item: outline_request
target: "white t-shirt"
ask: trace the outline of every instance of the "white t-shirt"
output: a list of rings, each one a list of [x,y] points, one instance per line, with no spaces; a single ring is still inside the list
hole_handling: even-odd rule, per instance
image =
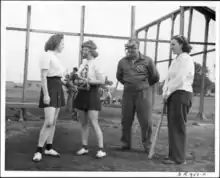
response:
[[[195,71],[194,66],[194,62],[191,56],[186,53],[183,53],[173,60],[170,67],[168,71],[168,75],[165,81],[163,89],[163,94],[165,94],[169,95],[175,91],[178,90],[184,90],[190,92],[192,92],[193,91],[192,86],[194,78],[194,73]]]
[[[56,76],[63,77],[64,73],[64,68],[61,63],[59,58],[55,55],[53,51],[48,51],[46,52],[45,52],[42,56],[40,60],[40,67],[41,71],[43,69],[47,69],[48,71],[47,76],[50,77]]]
[[[96,59],[89,60],[85,59],[80,66],[78,72],[77,72],[80,77],[89,78],[87,79],[94,81],[92,80],[97,80],[104,81],[105,79],[105,77]]]

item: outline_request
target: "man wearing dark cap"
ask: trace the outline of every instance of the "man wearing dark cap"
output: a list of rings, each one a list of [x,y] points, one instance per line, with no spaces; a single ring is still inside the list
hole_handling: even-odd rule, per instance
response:
[[[143,55],[139,52],[139,41],[135,39],[130,39],[125,47],[126,56],[121,59],[118,64],[117,70],[116,77],[119,82],[124,85],[124,88],[122,102],[122,122],[121,120],[122,128],[122,135],[121,139],[122,143],[122,150],[127,150],[131,149],[131,130],[134,119],[135,112],[137,113],[137,117],[141,128],[142,138],[142,143],[145,150],[148,154],[151,143],[152,129],[152,122],[151,118],[152,114],[152,86],[159,81],[159,74],[153,61],[151,58]]]

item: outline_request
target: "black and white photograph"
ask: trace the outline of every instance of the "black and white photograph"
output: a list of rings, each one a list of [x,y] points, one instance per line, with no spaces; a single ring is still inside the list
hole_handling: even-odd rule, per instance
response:
[[[219,177],[219,21],[219,2],[209,1],[196,2],[168,1],[118,1],[1,1],[1,8],[1,171],[1,176],[6,177],[37,177],[68,177],[89,176],[162,177]]]

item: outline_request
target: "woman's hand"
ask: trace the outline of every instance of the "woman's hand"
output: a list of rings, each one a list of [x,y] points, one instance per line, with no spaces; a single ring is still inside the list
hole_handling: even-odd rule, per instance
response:
[[[169,94],[167,92],[163,94],[163,102],[166,103],[169,96]]]
[[[44,100],[43,98],[44,104],[50,105],[48,104],[50,104],[50,99],[49,95],[44,95]]]

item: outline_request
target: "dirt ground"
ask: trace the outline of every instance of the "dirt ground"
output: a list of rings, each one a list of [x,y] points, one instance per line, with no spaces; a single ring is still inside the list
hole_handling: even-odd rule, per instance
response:
[[[60,158],[47,157],[44,156],[42,161],[38,163],[32,162],[32,157],[36,148],[39,131],[44,120],[38,119],[43,115],[42,110],[34,109],[29,111],[32,116],[26,122],[17,122],[10,116],[11,121],[6,121],[5,160],[5,170],[22,170],[29,171],[33,170],[44,171],[151,171],[182,172],[186,171],[201,172],[214,172],[215,163],[214,142],[214,118],[210,117],[207,121],[201,121],[195,120],[195,116],[190,114],[187,126],[188,134],[188,152],[187,165],[163,165],[162,162],[163,158],[168,154],[167,126],[166,117],[164,119],[156,147],[156,156],[153,160],[148,160],[146,153],[144,153],[140,143],[140,129],[136,120],[133,125],[133,140],[132,144],[133,150],[129,152],[123,152],[119,151],[121,130],[120,119],[120,109],[114,108],[104,108],[100,115],[100,122],[104,135],[105,146],[108,156],[100,160],[95,159],[94,155],[97,148],[97,143],[94,132],[90,131],[89,145],[90,153],[85,156],[76,156],[75,153],[80,146],[80,127],[79,123],[70,119],[70,114],[66,113],[65,110],[62,110],[57,125],[54,142],[54,148],[60,152],[61,156]],[[160,116],[159,114],[153,114],[154,132],[156,123]],[[9,114],[14,111],[10,110],[6,112],[8,116]]]

